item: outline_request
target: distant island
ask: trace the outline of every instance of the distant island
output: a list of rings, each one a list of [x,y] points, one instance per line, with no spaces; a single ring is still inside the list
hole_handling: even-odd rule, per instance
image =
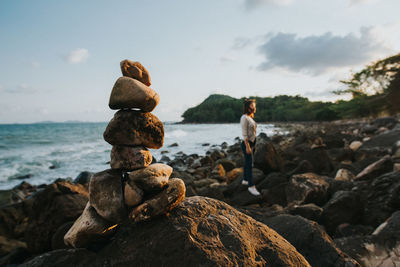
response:
[[[400,112],[400,54],[395,55],[372,63],[359,72],[353,74],[351,80],[340,81],[347,86],[347,89],[333,92],[339,94],[352,94],[352,99],[347,101],[341,100],[334,102],[311,101],[307,98],[299,95],[294,96],[282,95],[271,97],[248,97],[256,99],[257,105],[257,112],[255,116],[256,121],[261,122],[288,122],[311,121],[328,121],[364,117],[375,117],[383,115],[394,114]],[[227,95],[213,94],[208,97],[200,104],[194,107],[187,109],[182,115],[183,119],[182,123],[225,123],[238,122],[242,114],[243,102],[244,98],[234,98]]]

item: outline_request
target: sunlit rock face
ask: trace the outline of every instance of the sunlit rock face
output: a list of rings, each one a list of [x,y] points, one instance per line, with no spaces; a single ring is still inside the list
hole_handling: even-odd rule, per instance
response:
[[[110,109],[130,109],[134,108],[139,109],[144,112],[151,112],[156,107],[159,102],[160,98],[158,94],[152,89],[141,82],[131,78],[127,77],[120,77],[115,83],[110,96],[109,105]]]
[[[105,140],[112,145],[125,145],[138,146],[140,145],[149,148],[157,149],[163,147],[164,137],[164,127],[161,121],[154,115],[150,113],[144,113],[132,110],[120,110],[115,114],[113,118],[109,123],[103,135]]]

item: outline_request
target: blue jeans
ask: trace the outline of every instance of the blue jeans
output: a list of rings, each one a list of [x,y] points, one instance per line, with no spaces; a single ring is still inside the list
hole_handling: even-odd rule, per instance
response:
[[[252,172],[253,156],[255,144],[256,140],[255,142],[248,141],[252,152],[251,154],[247,154],[246,151],[246,146],[244,140],[241,144],[241,148],[243,152],[245,161],[244,164],[244,171],[243,180],[248,181],[248,186],[250,187],[254,185],[252,178]]]

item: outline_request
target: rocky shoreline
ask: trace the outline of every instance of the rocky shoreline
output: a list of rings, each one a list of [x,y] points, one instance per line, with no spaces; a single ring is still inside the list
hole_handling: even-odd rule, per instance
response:
[[[84,171],[74,181],[60,179],[49,185],[33,186],[24,182],[11,190],[3,191],[0,200],[0,266],[11,264],[27,266],[127,266],[170,266],[179,264],[185,266],[236,266],[400,266],[400,125],[397,118],[387,117],[372,121],[362,120],[296,124],[288,128],[289,134],[272,136],[258,135],[254,158],[254,181],[262,196],[253,197],[241,183],[243,160],[239,139],[232,145],[223,144],[212,146],[205,155],[178,153],[172,160],[166,156],[157,161],[173,168],[171,178],[178,177],[184,181],[186,188],[186,199],[165,215],[161,215],[151,220],[134,224],[128,219],[111,229],[100,239],[81,248],[71,248],[64,244],[64,235],[85,209],[89,196],[88,186],[93,174]]]

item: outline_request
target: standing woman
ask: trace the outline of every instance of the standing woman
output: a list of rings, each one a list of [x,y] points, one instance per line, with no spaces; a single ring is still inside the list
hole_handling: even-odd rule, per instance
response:
[[[241,127],[242,129],[243,141],[241,144],[241,148],[244,154],[244,160],[245,158],[244,167],[244,173],[242,183],[244,185],[248,185],[248,191],[255,196],[259,196],[260,194],[253,183],[252,178],[252,172],[253,156],[256,140],[256,131],[257,125],[253,118],[256,111],[256,103],[254,99],[244,99],[244,107],[243,114],[240,120]]]

